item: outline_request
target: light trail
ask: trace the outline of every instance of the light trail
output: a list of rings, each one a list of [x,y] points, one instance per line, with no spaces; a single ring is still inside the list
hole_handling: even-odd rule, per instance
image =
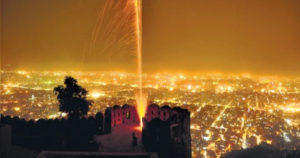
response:
[[[202,103],[201,107],[200,105],[199,108],[197,108],[196,112],[200,112],[202,108],[205,108],[207,104],[206,103]]]
[[[144,96],[143,89],[143,81],[142,62],[142,0],[134,0],[135,16],[136,36],[136,45],[137,61],[137,65],[138,85],[138,93],[136,94],[137,110],[139,115],[140,121],[140,125],[142,128],[143,124],[143,117],[145,116],[147,103],[147,98],[145,94]]]
[[[230,104],[234,101],[230,101],[229,103],[225,105],[222,111],[221,111],[217,117],[213,122],[210,127],[215,127],[215,125],[220,119],[223,115],[227,109],[228,108],[232,105]]]
[[[234,101],[232,100],[227,104],[225,105],[223,109],[216,118],[213,122],[209,128],[209,129],[213,127],[215,127],[216,122],[218,122],[223,115],[227,109],[228,108],[230,107],[232,102]],[[207,140],[211,140],[211,135],[212,135],[210,131],[211,130],[207,130],[208,137]],[[207,155],[206,150],[203,151],[205,152],[201,154],[205,157],[207,157]],[[214,153],[218,155],[219,156],[221,156],[217,154],[215,150]],[[206,149],[207,147],[208,147],[207,145]]]
[[[245,149],[247,148],[247,134],[248,130],[246,126],[245,128],[245,119],[246,121],[245,114],[243,118],[242,116],[241,129],[242,131],[243,129],[242,142],[242,148]]]

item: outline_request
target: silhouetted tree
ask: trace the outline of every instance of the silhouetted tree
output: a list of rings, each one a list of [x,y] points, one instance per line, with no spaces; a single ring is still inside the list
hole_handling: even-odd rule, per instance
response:
[[[72,77],[68,76],[66,76],[64,82],[65,86],[60,85],[54,88],[54,92],[57,96],[57,98],[59,102],[59,111],[68,113],[69,118],[78,118],[83,115],[86,115],[89,110],[89,106],[93,103],[89,100],[87,100],[86,96],[88,92],[88,91],[77,84],[77,80]]]

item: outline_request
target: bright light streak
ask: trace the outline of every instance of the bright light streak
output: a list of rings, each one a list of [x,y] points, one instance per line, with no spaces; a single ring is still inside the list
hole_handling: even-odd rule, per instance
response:
[[[300,112],[300,103],[291,103],[289,104],[280,106],[280,109],[284,111],[285,112],[289,113],[293,113]]]
[[[145,116],[147,104],[147,97],[143,92],[142,70],[142,20],[142,0],[134,0],[135,15],[136,37],[136,47],[137,61],[137,65],[138,85],[138,93],[136,94],[137,110],[139,115],[140,121],[140,125],[142,128],[143,124],[143,117]]]
[[[215,127],[215,125],[220,119],[223,115],[227,108],[229,108],[232,102],[231,100],[231,102],[225,105],[224,108],[217,117],[212,124],[211,127]]]

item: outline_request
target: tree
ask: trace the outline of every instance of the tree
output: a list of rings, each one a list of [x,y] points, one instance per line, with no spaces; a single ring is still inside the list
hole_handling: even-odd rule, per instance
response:
[[[86,99],[86,94],[87,96],[88,91],[77,84],[77,80],[72,77],[68,76],[66,76],[64,82],[64,86],[60,85],[54,88],[54,92],[56,96],[57,94],[57,99],[59,103],[59,110],[62,112],[68,113],[69,118],[78,118],[84,115],[86,115],[89,110],[89,106],[92,105],[92,101]]]

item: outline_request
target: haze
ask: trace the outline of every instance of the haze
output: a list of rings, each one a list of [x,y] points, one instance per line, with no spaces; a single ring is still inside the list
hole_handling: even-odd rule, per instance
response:
[[[202,0],[143,0],[143,60],[144,72],[174,71],[187,72],[215,72],[269,74],[300,75],[300,1],[296,0],[238,0],[234,1]],[[97,20],[98,14],[104,4],[104,0],[25,0],[2,0],[1,5],[1,68],[6,68],[9,64],[11,69],[48,70],[116,70],[135,71],[135,55],[133,49],[115,49],[118,45],[111,47],[105,52],[98,48],[89,53],[92,32]],[[104,42],[99,39],[96,43],[97,47],[103,46]],[[127,32],[123,30],[114,34],[121,35]],[[115,13],[106,13],[107,17]],[[129,20],[127,25],[132,25]],[[131,42],[133,48],[135,43]]]

